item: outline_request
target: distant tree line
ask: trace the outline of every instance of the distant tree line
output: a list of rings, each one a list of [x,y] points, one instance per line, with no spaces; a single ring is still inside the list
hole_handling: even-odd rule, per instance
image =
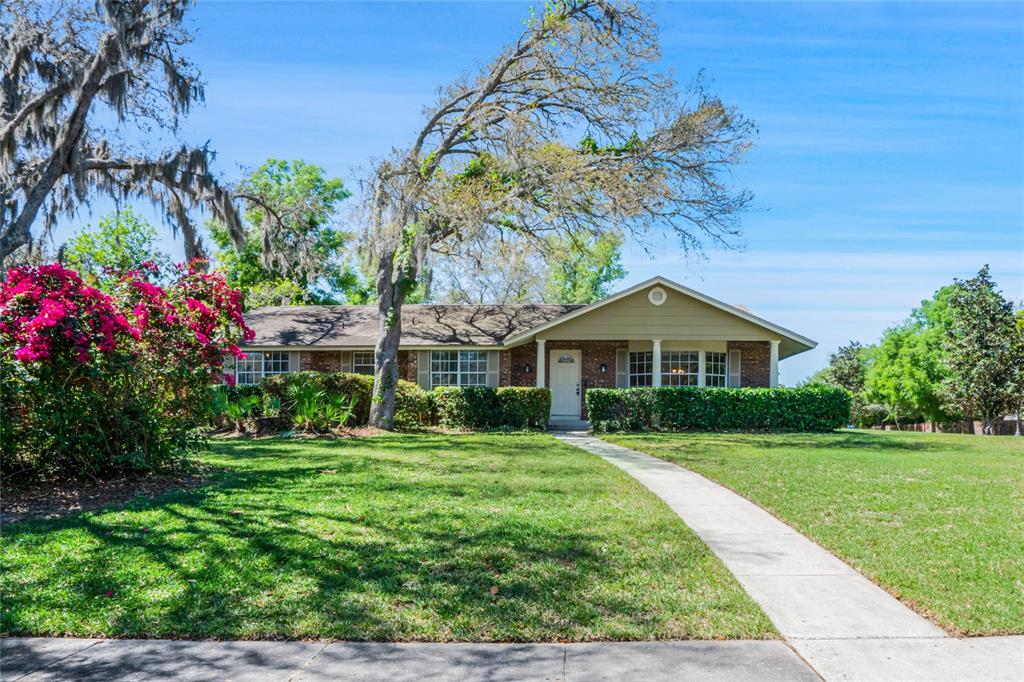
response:
[[[984,434],[993,434],[996,422],[1009,414],[1020,415],[1024,409],[1024,307],[1018,309],[998,290],[986,264],[976,276],[944,286],[912,312],[906,320],[886,330],[878,343],[866,346],[854,340],[831,355],[829,365],[811,378],[810,383],[825,383],[845,388],[854,395],[854,419],[860,426],[888,423],[898,425],[915,422],[947,423],[963,420],[981,420]],[[1020,435],[1020,423],[1017,419],[1016,435]]]

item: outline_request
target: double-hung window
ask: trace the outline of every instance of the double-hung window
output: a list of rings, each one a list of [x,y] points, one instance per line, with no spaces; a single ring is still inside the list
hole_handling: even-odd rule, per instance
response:
[[[643,352],[629,352],[629,386],[649,386],[653,385],[653,353],[648,350]]]
[[[443,386],[483,386],[487,384],[487,353],[483,351],[435,351],[431,352],[430,381],[432,387]]]
[[[352,354],[352,371],[357,374],[374,375],[374,351],[354,351]]]
[[[246,385],[257,384],[266,376],[287,373],[289,369],[289,353],[277,351],[272,352],[248,351],[245,358],[236,361],[236,383]]]
[[[662,386],[698,386],[699,368],[699,351],[662,351],[661,363]]]
[[[707,352],[705,360],[705,385],[709,387],[726,387],[727,383],[727,353],[723,352]]]

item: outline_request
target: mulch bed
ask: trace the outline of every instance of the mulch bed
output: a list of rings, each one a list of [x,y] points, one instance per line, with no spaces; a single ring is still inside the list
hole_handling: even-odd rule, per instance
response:
[[[0,498],[0,523],[5,524],[40,518],[47,519],[101,508],[129,501],[140,496],[152,498],[172,491],[195,488],[207,481],[214,469],[193,464],[186,469],[167,473],[153,473],[131,474],[100,481],[52,481],[23,486],[4,486]]]

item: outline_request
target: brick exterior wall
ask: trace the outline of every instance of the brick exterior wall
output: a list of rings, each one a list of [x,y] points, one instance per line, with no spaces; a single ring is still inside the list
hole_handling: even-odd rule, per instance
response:
[[[312,371],[335,372],[341,371],[341,351],[302,351],[299,355],[299,369],[302,371]]]
[[[299,351],[299,371],[313,371],[334,372],[341,371],[341,351]],[[417,382],[417,355],[415,351],[399,351],[398,358],[399,378],[413,383]]]
[[[580,341],[550,340],[545,345],[548,356],[552,350],[580,350],[582,358],[581,375],[581,418],[586,418],[585,393],[588,388],[614,387],[616,378],[616,351],[628,348],[628,341]],[[499,350],[499,386],[536,386],[537,343],[530,343],[507,350]],[[728,341],[728,350],[741,350],[741,385],[747,387],[768,387],[770,383],[770,342]],[[303,371],[341,371],[341,351],[300,351],[299,368]],[[416,383],[418,379],[416,351],[399,351],[398,363],[400,379]],[[550,386],[550,356],[546,359],[545,386]],[[607,366],[606,374],[599,371],[602,364]],[[530,373],[524,372],[527,364],[532,368]]]
[[[398,361],[399,379],[416,383],[417,381],[417,351],[398,351]]]
[[[585,393],[588,388],[614,388],[616,373],[616,350],[628,348],[628,341],[580,341],[550,340],[545,343],[545,351],[549,357],[552,350],[581,350],[581,417],[586,419]],[[499,378],[499,386],[536,386],[537,343],[529,343],[512,349],[500,351]],[[550,386],[550,357],[545,360],[545,386]],[[523,370],[527,363],[533,370],[528,374]],[[606,365],[607,372],[603,373],[599,370],[602,364]]]
[[[770,387],[770,342],[744,341],[729,341],[727,345],[728,350],[739,350],[741,354],[740,380],[743,387]]]

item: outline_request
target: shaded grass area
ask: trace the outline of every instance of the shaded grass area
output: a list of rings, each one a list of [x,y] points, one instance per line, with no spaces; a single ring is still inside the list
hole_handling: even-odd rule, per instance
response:
[[[482,641],[537,641],[682,638],[774,638],[771,623],[705,545],[660,501],[624,474],[595,457],[543,435],[438,436],[405,435],[346,440],[217,442],[203,460],[226,471],[205,488],[56,520],[7,525],[2,540],[2,631],[6,634],[211,638],[332,638],[357,640]]]
[[[937,434],[854,431],[823,434],[655,434],[607,436],[607,440],[679,463],[746,496],[829,549],[894,594],[953,633],[973,635],[1024,633],[1024,443],[1021,439]]]

